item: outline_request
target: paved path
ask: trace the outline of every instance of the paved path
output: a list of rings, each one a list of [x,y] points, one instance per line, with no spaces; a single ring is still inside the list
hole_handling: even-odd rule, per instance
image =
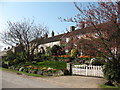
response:
[[[3,71],[2,74],[2,87],[5,88],[98,88],[99,86],[99,84],[101,84],[105,82],[105,80],[101,78],[88,77],[78,76],[67,76],[51,77],[43,78],[39,77],[35,77],[23,75],[18,75],[15,73],[8,71]],[[1,69],[0,71],[1,73]]]

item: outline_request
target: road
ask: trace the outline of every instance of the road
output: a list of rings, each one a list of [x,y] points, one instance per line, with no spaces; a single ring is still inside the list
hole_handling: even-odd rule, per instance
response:
[[[100,84],[102,84],[106,81],[102,78],[89,77],[79,76],[67,76],[51,77],[47,77],[43,78],[39,77],[35,77],[23,75],[17,75],[16,73],[8,71],[3,71],[5,70],[1,71],[0,69],[0,73],[2,72],[2,74],[0,74],[0,79],[2,80],[2,88],[98,88]]]
[[[34,78],[34,77],[23,75],[18,75],[15,73],[8,71],[6,71],[0,70],[0,73],[2,72],[2,74],[0,74],[0,79],[1,79],[2,83],[2,88],[65,88],[62,86],[60,86],[56,84],[48,82],[48,81],[41,78],[40,80]]]

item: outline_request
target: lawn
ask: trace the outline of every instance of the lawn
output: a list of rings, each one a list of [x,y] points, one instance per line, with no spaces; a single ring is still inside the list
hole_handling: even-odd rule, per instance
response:
[[[120,87],[111,86],[107,85],[100,85],[100,88],[115,88],[120,90]]]
[[[0,69],[13,72],[21,74],[24,74],[29,76],[40,77],[46,77],[38,74],[28,73],[27,73],[19,71],[8,69],[0,67]]]

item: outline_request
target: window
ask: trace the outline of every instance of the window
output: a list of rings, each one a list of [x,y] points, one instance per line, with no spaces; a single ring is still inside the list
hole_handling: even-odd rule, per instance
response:
[[[66,42],[68,43],[69,42],[69,38],[66,38]]]

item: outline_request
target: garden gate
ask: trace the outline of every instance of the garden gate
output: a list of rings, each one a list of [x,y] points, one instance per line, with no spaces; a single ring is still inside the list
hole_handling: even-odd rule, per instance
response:
[[[86,65],[76,65],[72,64],[72,74],[75,75],[81,75],[90,76],[103,77],[103,70],[102,72],[103,68],[104,67],[100,66]]]

